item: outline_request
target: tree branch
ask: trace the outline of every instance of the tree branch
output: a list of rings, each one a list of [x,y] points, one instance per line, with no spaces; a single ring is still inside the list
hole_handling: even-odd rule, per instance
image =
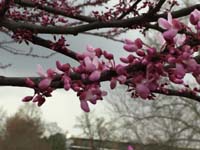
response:
[[[122,16],[118,17],[118,20],[121,20],[122,19],[132,11],[134,10],[135,7],[136,9],[137,4],[142,0],[137,0],[127,11],[120,15]]]
[[[51,13],[55,15],[59,15],[70,18],[86,22],[93,22],[98,20],[96,18],[88,17],[90,16],[85,16],[77,14],[75,14],[75,15],[66,11],[56,8],[48,6],[42,5],[32,1],[28,0],[14,0],[15,3],[25,7],[30,7],[35,8],[46,11],[47,12]]]
[[[163,4],[164,4],[166,0],[160,0],[153,9],[151,9],[148,13],[148,15],[153,15],[157,13],[161,8]]]
[[[171,96],[176,96],[188,98],[198,102],[200,102],[200,96],[190,91],[188,91],[180,92],[179,90],[167,89],[166,88],[167,92],[163,92],[162,90],[156,90],[152,92],[155,93],[162,94],[166,95]],[[23,87],[27,87],[27,85],[25,81],[26,77],[8,77],[0,76],[0,86],[12,86]],[[109,71],[104,71],[101,75],[99,82],[108,81],[113,77],[118,75],[117,74],[116,72],[112,70],[107,70]],[[63,88],[63,82],[59,80],[61,76],[58,75],[52,82],[51,87],[56,88],[54,89]],[[81,78],[80,74],[72,73],[71,73],[70,77],[72,80],[82,80],[82,81],[85,84],[89,84],[93,83],[92,81],[88,80],[83,80]],[[130,72],[139,71],[137,70],[142,67],[139,66],[129,66],[125,69]],[[28,77],[32,80],[37,84],[39,83],[39,81],[43,78],[39,77]]]
[[[0,2],[1,3],[0,6],[0,17],[3,17],[8,9],[9,9],[10,1],[12,0],[4,0]]]
[[[9,29],[13,31],[15,31],[18,29],[26,29],[31,31],[35,33],[48,34],[71,34],[76,35],[79,33],[80,33],[91,30],[103,28],[113,28],[111,27],[122,28],[131,27],[135,25],[144,25],[144,24],[157,21],[160,17],[165,18],[167,17],[167,14],[165,13],[162,14],[154,15],[150,17],[146,14],[140,16],[127,19],[119,20],[114,20],[106,22],[97,21],[92,23],[82,25],[73,27],[61,26],[42,26],[28,23],[22,22],[18,22],[11,20],[5,18],[0,21],[0,26],[4,26],[4,27]],[[200,11],[200,4],[199,4],[186,8],[184,8],[180,10],[172,12],[172,16],[175,18],[182,17],[191,13],[194,9],[199,9]]]
[[[76,58],[77,54],[76,53],[68,48],[64,49],[61,49],[61,48],[57,50],[52,49],[52,44],[53,42],[49,40],[46,40],[40,37],[36,36],[33,35],[31,41],[29,41],[33,43],[33,44],[41,46],[49,49],[55,52],[57,52],[64,55],[69,57],[73,59],[78,61],[77,56]]]

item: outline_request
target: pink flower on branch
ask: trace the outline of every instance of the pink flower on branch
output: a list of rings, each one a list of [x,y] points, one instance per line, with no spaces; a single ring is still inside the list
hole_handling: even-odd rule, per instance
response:
[[[33,96],[27,96],[22,100],[26,102],[31,101],[36,102],[40,107],[45,101],[47,96],[51,96],[53,89],[51,86],[55,83],[62,87],[67,91],[71,89],[76,92],[80,102],[80,106],[84,112],[90,112],[89,104],[95,104],[105,96],[108,93],[102,89],[101,82],[106,81],[110,81],[110,88],[113,89],[117,86],[117,82],[120,84],[124,84],[128,86],[128,91],[132,93],[132,97],[139,97],[143,99],[151,99],[155,98],[154,91],[164,91],[167,95],[167,85],[171,82],[177,84],[184,85],[184,78],[188,73],[192,74],[199,84],[200,82],[200,67],[197,61],[198,61],[194,56],[199,47],[189,44],[194,35],[197,41],[199,37],[196,33],[186,34],[184,32],[180,34],[177,33],[184,28],[188,32],[192,31],[176,19],[173,19],[170,13],[168,13],[168,19],[160,18],[158,21],[159,26],[165,30],[162,35],[166,42],[161,44],[163,47],[159,49],[145,43],[140,39],[133,40],[126,39],[124,42],[124,50],[130,52],[129,56],[120,58],[122,63],[116,64],[113,54],[100,48],[95,48],[89,45],[87,47],[86,51],[75,56],[79,63],[76,67],[73,67],[68,64],[63,64],[57,60],[56,65],[58,71],[49,69],[45,72],[40,65],[38,68],[38,73],[42,78],[39,82],[34,82],[30,79],[26,79],[26,83],[28,87],[32,88],[36,91]],[[58,50],[62,49],[66,50],[65,37],[61,37],[52,48]],[[197,25],[198,15],[199,11],[194,11],[191,15],[190,19],[193,24]]]
[[[165,30],[167,31],[163,32],[163,36],[165,40],[170,41],[175,37],[178,32],[178,31],[182,29],[182,24],[176,19],[172,19],[172,17],[171,13],[168,13],[168,15],[167,20],[163,18],[159,18],[158,22],[159,26]]]
[[[134,41],[127,39],[125,39],[124,44],[125,42],[124,49],[129,52],[134,52],[141,48],[142,48],[143,43],[141,39],[139,38]]]
[[[190,19],[189,17],[191,24],[196,25],[199,23],[200,19],[200,11],[196,9],[190,14]]]

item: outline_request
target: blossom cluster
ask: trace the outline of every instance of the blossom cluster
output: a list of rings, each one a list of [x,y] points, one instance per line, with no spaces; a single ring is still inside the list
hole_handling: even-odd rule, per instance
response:
[[[134,40],[126,39],[124,41],[124,50],[129,52],[129,56],[120,58],[122,64],[116,64],[114,60],[113,54],[99,48],[93,48],[92,46],[88,46],[86,52],[77,54],[77,60],[80,62],[79,66],[71,67],[70,64],[63,64],[58,61],[56,62],[57,70],[48,69],[46,73],[42,72],[40,66],[38,73],[43,79],[37,84],[30,79],[26,79],[27,85],[35,90],[34,96],[27,96],[22,100],[26,102],[30,101],[37,102],[39,106],[43,104],[45,100],[45,97],[51,96],[51,92],[53,91],[52,84],[55,81],[61,81],[65,90],[67,91],[71,89],[76,92],[80,100],[80,104],[82,109],[87,112],[90,111],[88,103],[96,104],[98,100],[102,100],[107,93],[101,89],[101,82],[105,80],[104,73],[113,72],[107,80],[110,82],[110,88],[114,89],[118,83],[128,85],[128,91],[132,93],[132,97],[139,97],[143,99],[152,99],[156,96],[152,93],[158,90],[160,90],[167,93],[166,87],[170,81],[175,84],[185,85],[184,80],[185,75],[188,73],[192,74],[196,80],[200,85],[200,67],[195,58],[195,54],[198,50],[199,46],[191,44],[191,38],[196,38],[197,41],[200,40],[200,10],[194,10],[190,15],[190,22],[195,28],[193,30],[175,18],[174,20],[169,12],[167,19],[161,18],[158,20],[158,24],[164,31],[162,35],[163,40],[161,49],[156,48],[149,45],[144,42],[139,38]],[[58,48],[65,41],[63,36],[58,43]],[[160,82],[165,78],[169,82]]]

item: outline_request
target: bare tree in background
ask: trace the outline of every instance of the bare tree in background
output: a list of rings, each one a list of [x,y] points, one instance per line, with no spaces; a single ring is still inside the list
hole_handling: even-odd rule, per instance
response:
[[[101,117],[97,117],[95,113],[93,112],[89,112],[91,113],[83,113],[81,116],[77,117],[77,124],[74,126],[79,129],[80,129],[82,133],[81,132],[80,137],[85,138],[90,140],[90,145],[93,149],[98,150],[103,150],[105,149],[101,148],[104,141],[116,141],[120,140],[116,135],[117,129],[114,123],[110,121],[107,121],[105,118]],[[94,142],[94,140],[98,140],[99,141],[98,143]]]
[[[82,137],[86,137],[90,139],[107,140],[112,140],[116,139],[114,132],[117,130],[115,126],[112,122],[106,121],[106,119],[102,117],[96,117],[95,113],[93,112],[89,113],[83,113],[81,116],[77,117],[77,125],[76,123],[75,127],[81,129],[82,133],[81,135]]]
[[[183,99],[175,97],[170,97],[170,99],[166,97],[161,96],[157,99],[152,101],[143,101],[136,99],[127,98],[127,95],[117,94],[122,92],[123,88],[119,89],[113,93],[108,100],[110,104],[109,109],[112,116],[114,120],[118,120],[118,132],[121,136],[122,140],[132,141],[145,144],[154,143],[172,146],[178,147],[193,148],[200,148],[200,125],[199,127],[200,119],[200,108],[197,103],[189,101],[188,99]]]

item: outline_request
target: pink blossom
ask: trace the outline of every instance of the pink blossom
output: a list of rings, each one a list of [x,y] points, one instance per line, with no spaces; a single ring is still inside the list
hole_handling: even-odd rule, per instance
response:
[[[92,72],[98,68],[98,59],[99,58],[95,57],[92,59],[88,57],[85,57],[84,60],[85,67],[86,71]]]
[[[172,56],[169,56],[167,60],[169,63],[175,63],[176,62],[176,58]]]
[[[168,30],[163,33],[163,36],[165,40],[172,40],[176,35],[178,31],[178,30],[172,28]]]
[[[120,75],[117,77],[112,77],[111,81],[110,82],[110,88],[113,89],[116,87],[117,83],[118,80],[120,84],[124,84],[126,81],[126,76],[124,75]]]
[[[34,88],[35,87],[35,83],[29,78],[26,78],[25,82],[28,86],[29,87]]]
[[[89,106],[87,102],[88,101],[82,100],[81,99],[80,103],[82,110],[86,111],[84,112],[89,112],[90,111]]]
[[[37,67],[37,73],[42,77],[46,77],[47,76],[44,70],[40,64],[38,64]]]
[[[190,14],[190,20],[191,24],[196,25],[197,25],[200,20],[200,11],[196,9]]]
[[[97,71],[92,72],[89,77],[90,80],[93,81],[98,81],[100,77],[101,73],[100,71],[96,70]]]
[[[42,99],[42,95],[39,94],[35,96],[33,100],[33,102],[37,102],[40,101],[41,97]]]
[[[172,73],[169,77],[169,78],[173,83],[178,84],[182,84],[183,82],[183,80],[179,78],[177,78],[177,76],[173,74]]]
[[[143,83],[140,83],[136,84],[136,91],[139,96],[144,99],[145,99],[150,95],[150,91],[147,84]]]
[[[67,76],[63,76],[64,86],[64,88],[67,92],[71,87],[71,79]]]
[[[125,39],[124,43],[125,41],[125,44],[123,48],[127,51],[130,52],[134,52],[139,49],[142,48],[143,43],[141,39],[137,38],[139,39],[137,39],[134,41],[128,40],[130,39]]]
[[[97,57],[100,58],[103,53],[101,49],[100,48],[96,48],[95,51]]]
[[[70,68],[70,65],[68,64],[61,64],[60,61],[56,61],[56,65],[59,70],[64,72],[68,72]]]
[[[185,76],[186,72],[185,68],[184,68],[183,64],[177,63],[176,64],[175,74],[178,79],[181,79]]]
[[[117,83],[117,82],[116,78],[113,77],[110,82],[110,88],[113,89],[116,87]]]
[[[113,55],[114,54],[109,53],[105,51],[104,50],[103,54],[106,59],[110,60],[114,58]]]
[[[41,80],[38,85],[38,87],[42,90],[46,90],[50,85],[52,81],[52,79],[50,78],[46,78],[42,80]]]
[[[85,59],[85,57],[89,57],[92,58],[96,56],[95,48],[90,45],[87,45],[87,49],[86,47],[87,51],[84,51],[83,54],[79,54],[82,55]]]
[[[167,20],[163,18],[159,18],[158,21],[159,26],[162,28],[167,30],[172,29],[180,30],[182,27],[181,23],[176,19],[173,19],[171,13],[168,13],[168,15]]]
[[[118,80],[120,84],[124,84],[126,81],[127,77],[124,75],[119,75],[116,79]]]
[[[168,17],[167,20],[163,18],[159,18],[158,21],[159,26],[164,29],[166,30],[168,30],[163,33],[163,38],[164,36],[165,40],[172,40],[176,35],[179,30],[182,29],[182,25],[181,24],[178,20],[174,19],[172,19],[172,17],[171,13],[168,13]]]
[[[37,105],[39,106],[39,107],[43,105],[46,100],[44,97],[41,97],[38,101]]]
[[[22,101],[24,102],[28,102],[32,100],[33,98],[33,96],[27,96],[23,98]]]

